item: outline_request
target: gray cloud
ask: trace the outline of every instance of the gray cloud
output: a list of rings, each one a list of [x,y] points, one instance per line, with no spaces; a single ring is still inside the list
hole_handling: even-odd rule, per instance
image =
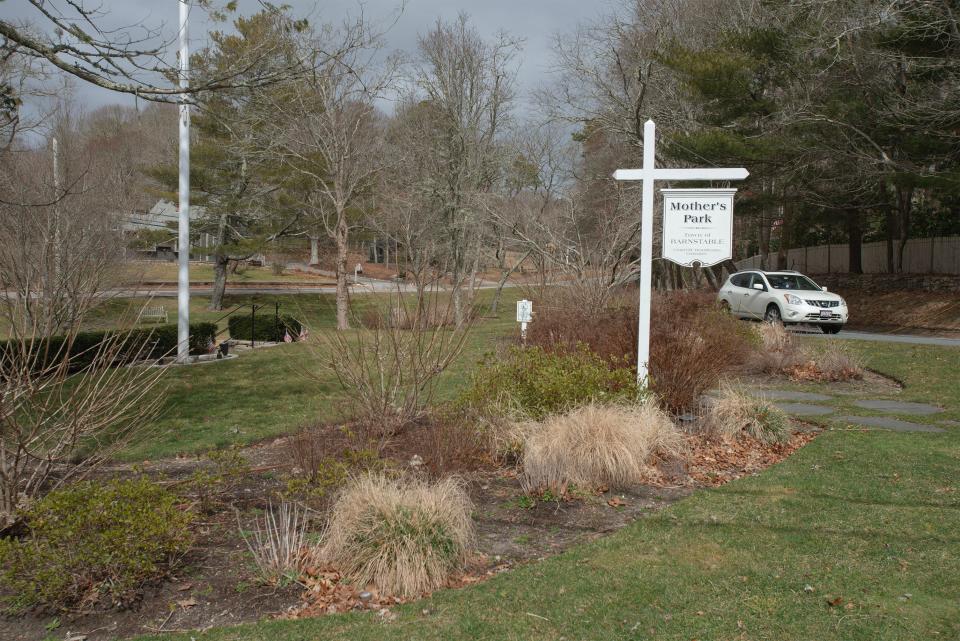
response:
[[[525,41],[518,77],[519,90],[528,92],[544,82],[549,71],[551,56],[550,48],[555,35],[573,32],[578,23],[593,19],[610,8],[609,1],[567,0],[408,0],[404,11],[386,37],[389,50],[415,51],[418,34],[427,30],[437,19],[452,20],[461,12],[469,13],[473,24],[482,35],[490,36],[499,31],[505,31]],[[164,40],[174,41],[178,24],[178,2],[174,0],[103,0],[98,4],[88,1],[86,6],[100,6],[107,14],[101,20],[110,27],[137,25],[153,28],[161,28]],[[356,13],[361,5],[352,0],[331,0],[324,2],[301,0],[286,0],[296,15],[305,15],[315,22],[337,21],[348,13]],[[89,109],[113,103],[131,104],[132,98],[78,82],[76,86],[76,96]],[[5,20],[35,19],[36,11],[24,0],[7,0],[0,2]],[[363,0],[362,5],[365,14],[375,19],[386,19],[398,10],[398,0]],[[212,25],[198,12],[200,19],[191,23],[191,44],[194,49],[202,46]],[[240,0],[238,13],[247,14],[257,11],[257,0]]]

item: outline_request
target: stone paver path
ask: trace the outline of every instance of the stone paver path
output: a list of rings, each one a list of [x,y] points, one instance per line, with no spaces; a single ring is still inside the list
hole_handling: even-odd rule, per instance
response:
[[[932,405],[920,403],[889,400],[869,399],[853,401],[853,404],[861,408],[870,409],[900,414],[923,415],[931,415],[944,411],[943,409]]]
[[[828,395],[815,393],[772,389],[757,389],[752,391],[754,395],[771,400],[792,401],[801,401],[805,402],[812,401],[828,401],[833,399]]]
[[[835,422],[843,422],[849,425],[892,430],[902,432],[944,432],[946,427],[960,426],[960,422],[947,419],[939,421],[939,426],[912,422],[893,416],[833,416],[838,409],[822,403],[834,400],[839,397],[829,394],[817,393],[777,389],[750,388],[749,393],[753,396],[771,401],[789,415],[797,417],[824,417]],[[882,399],[852,399],[847,401],[858,407],[884,413],[917,416],[930,416],[946,411],[932,404]],[[842,392],[836,392],[840,396],[847,396]]]
[[[802,416],[823,416],[834,413],[834,409],[830,407],[819,405],[804,403],[797,403],[781,402],[775,404],[781,409],[788,414]]]
[[[894,418],[873,416],[869,417],[851,416],[843,416],[838,419],[846,422],[852,425],[858,425],[888,429],[901,432],[944,432],[944,429],[932,425],[913,423]]]

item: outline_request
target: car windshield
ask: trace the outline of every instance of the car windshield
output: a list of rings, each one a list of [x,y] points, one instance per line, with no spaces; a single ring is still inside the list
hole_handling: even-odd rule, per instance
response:
[[[776,289],[787,290],[814,291],[821,291],[821,289],[809,279],[801,275],[785,274],[766,274],[766,277],[771,286]]]

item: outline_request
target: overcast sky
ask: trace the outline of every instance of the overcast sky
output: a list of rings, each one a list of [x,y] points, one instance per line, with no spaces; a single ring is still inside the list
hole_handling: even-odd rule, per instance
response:
[[[414,52],[418,34],[425,31],[439,18],[452,21],[461,12],[467,12],[475,28],[486,38],[502,30],[525,40],[518,80],[520,92],[528,92],[547,80],[551,57],[551,45],[556,34],[571,33],[579,23],[592,20],[611,9],[611,0],[407,0],[403,13],[387,36],[388,49]],[[151,28],[163,28],[166,39],[175,40],[178,19],[178,0],[82,0],[87,7],[99,7],[108,14],[100,21],[113,27],[141,24]],[[355,0],[285,0],[297,17],[305,16],[315,23],[337,21],[349,12],[356,13],[361,4]],[[133,99],[77,81],[76,85],[77,97],[88,110],[111,103],[129,103]],[[37,19],[38,12],[24,0],[2,0],[0,10],[6,20]],[[400,0],[362,0],[364,14],[374,19],[389,19],[399,8]],[[202,11],[196,11],[198,19],[191,22],[191,47],[195,51],[205,43],[210,25]],[[240,0],[238,13],[246,15],[258,11],[257,0]],[[63,0],[54,0],[52,6],[65,6]],[[215,5],[223,6],[224,0],[214,0]]]

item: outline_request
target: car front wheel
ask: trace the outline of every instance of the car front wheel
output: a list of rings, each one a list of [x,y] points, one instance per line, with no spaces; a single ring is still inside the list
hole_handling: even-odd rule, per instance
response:
[[[783,322],[781,313],[779,309],[776,305],[772,304],[768,306],[768,307],[764,316],[764,321],[775,324],[782,324]]]
[[[842,328],[842,325],[825,325],[820,326],[824,334],[835,334],[839,333]]]

